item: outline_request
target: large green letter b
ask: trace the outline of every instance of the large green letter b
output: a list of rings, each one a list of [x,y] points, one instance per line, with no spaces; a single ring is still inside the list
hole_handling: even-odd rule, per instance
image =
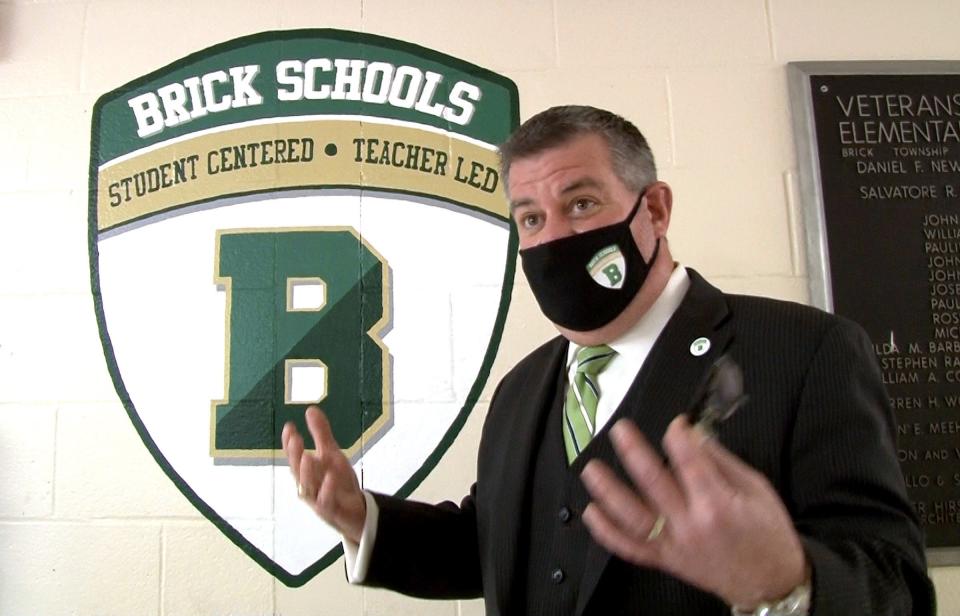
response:
[[[293,420],[311,448],[312,443],[302,417],[306,406],[315,402],[325,410],[339,445],[351,456],[359,446],[361,435],[384,427],[389,417],[389,355],[379,338],[381,327],[390,320],[385,283],[386,263],[349,228],[326,229],[251,231],[224,231],[217,235],[216,280],[225,287],[227,295],[227,332],[226,400],[213,402],[212,455],[230,458],[270,458],[282,455],[280,437],[284,422]]]

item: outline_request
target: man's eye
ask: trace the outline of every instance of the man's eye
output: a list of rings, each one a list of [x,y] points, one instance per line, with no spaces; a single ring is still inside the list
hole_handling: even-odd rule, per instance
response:
[[[589,199],[577,199],[573,204],[573,210],[579,212],[586,211],[593,208],[596,204],[595,202]]]
[[[539,216],[534,214],[528,214],[521,217],[522,226],[526,228],[533,228],[537,226],[539,222]]]

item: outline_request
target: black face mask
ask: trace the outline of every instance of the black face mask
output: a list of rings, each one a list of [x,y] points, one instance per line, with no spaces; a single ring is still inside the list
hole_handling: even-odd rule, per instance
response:
[[[555,240],[520,251],[523,268],[534,295],[544,315],[555,324],[574,331],[591,331],[606,325],[619,316],[636,295],[646,279],[651,265],[655,261],[659,247],[659,237],[649,263],[645,262],[630,231],[630,225],[639,209],[644,193],[642,192],[630,214],[621,222]]]

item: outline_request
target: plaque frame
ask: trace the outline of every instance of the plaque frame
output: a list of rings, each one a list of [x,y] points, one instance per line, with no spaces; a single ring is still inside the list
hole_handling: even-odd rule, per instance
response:
[[[960,74],[960,61],[934,60],[912,61],[800,61],[787,63],[788,93],[797,156],[799,205],[802,212],[809,296],[812,304],[826,311],[834,312],[829,253],[826,236],[825,210],[811,84],[811,77],[826,75],[866,76],[871,75],[931,75]],[[928,566],[947,566],[960,565],[960,546],[925,548]]]

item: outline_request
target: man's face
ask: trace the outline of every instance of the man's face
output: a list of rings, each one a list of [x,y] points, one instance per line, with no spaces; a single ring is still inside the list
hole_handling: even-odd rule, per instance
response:
[[[613,170],[608,147],[604,138],[594,133],[573,137],[565,143],[532,156],[515,160],[509,170],[509,192],[512,214],[519,233],[520,248],[524,249],[557,239],[619,222],[626,218],[635,204],[638,194],[626,187]],[[641,208],[631,227],[644,258],[648,258],[652,252],[652,234],[642,232],[645,208]]]
[[[637,204],[638,192],[626,187],[613,170],[608,147],[603,137],[594,133],[573,138],[561,145],[531,156],[515,160],[510,166],[508,186],[512,215],[518,230],[521,250],[623,221]],[[640,208],[630,224],[630,230],[642,256],[652,267],[640,290],[623,312],[608,324],[592,331],[575,331],[555,323],[559,333],[578,345],[593,345],[610,342],[632,327],[650,307],[665,285],[674,265],[666,243],[661,243],[657,259],[651,263],[658,237],[665,237],[669,223],[672,200],[669,187],[662,182],[655,182],[647,187]]]

